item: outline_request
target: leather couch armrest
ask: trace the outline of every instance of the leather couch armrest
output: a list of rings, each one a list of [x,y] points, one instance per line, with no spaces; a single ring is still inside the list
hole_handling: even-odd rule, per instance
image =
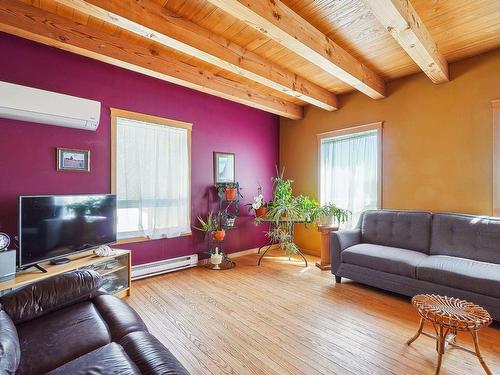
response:
[[[358,227],[357,229],[347,230],[342,230],[331,233],[330,249],[331,251],[332,273],[336,274],[341,263],[341,252],[347,248],[360,243],[361,241],[361,231]]]
[[[15,324],[17,324],[37,318],[48,313],[70,305],[90,299],[100,293],[99,289],[102,285],[103,281],[102,277],[96,272],[91,270],[77,270],[49,278],[29,285],[2,296],[0,302],[4,311],[8,314]]]
[[[140,370],[141,374],[154,375],[189,375],[189,373],[170,351],[153,336],[149,333],[145,331],[137,331],[129,334],[123,337],[119,342],[127,354]]]
[[[124,336],[132,332],[139,331],[147,331],[147,327],[135,310],[134,310],[127,304],[115,296],[107,294],[103,295],[100,291],[100,294],[92,299],[92,302],[98,311],[101,317],[107,325],[113,341],[118,341]]]
[[[17,331],[11,319],[6,312],[0,310],[0,374],[15,374],[20,362],[20,355],[21,351]]]

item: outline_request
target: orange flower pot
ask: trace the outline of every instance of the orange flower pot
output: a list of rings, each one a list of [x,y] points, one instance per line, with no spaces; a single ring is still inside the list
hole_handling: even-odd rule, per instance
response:
[[[225,230],[223,229],[219,230],[218,230],[213,233],[213,239],[216,241],[223,241],[225,237]]]
[[[269,210],[268,207],[265,207],[263,206],[255,210],[255,213],[256,217],[262,217],[266,216]]]
[[[228,187],[226,188],[225,189],[225,196],[227,201],[235,201],[237,196],[237,188]]]

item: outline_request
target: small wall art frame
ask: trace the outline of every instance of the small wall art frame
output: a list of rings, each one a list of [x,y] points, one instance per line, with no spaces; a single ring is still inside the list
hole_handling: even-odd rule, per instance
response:
[[[90,172],[90,150],[84,150],[64,148],[56,148],[57,158],[57,171],[84,172]]]
[[[235,153],[219,152],[214,152],[213,157],[214,167],[213,165],[214,173],[214,184],[235,183]]]

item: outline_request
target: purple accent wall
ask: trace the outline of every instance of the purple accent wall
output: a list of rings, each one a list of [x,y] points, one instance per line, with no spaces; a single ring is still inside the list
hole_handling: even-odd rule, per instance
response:
[[[279,153],[279,121],[278,116],[96,61],[6,34],[0,32],[0,80],[96,100],[102,103],[100,124],[97,132],[93,132],[0,119],[0,231],[5,231],[12,237],[17,234],[18,195],[49,194],[110,193],[110,107],[150,114],[193,123],[192,142],[192,215],[194,224],[196,215],[205,213],[215,205],[207,193],[213,183],[212,151],[234,152],[236,156],[236,176],[243,190],[242,205],[251,201],[259,181],[263,186],[266,197],[270,199],[271,187],[270,177],[274,175]],[[205,251],[202,235],[194,230],[192,236],[135,243],[121,246],[133,251],[133,263],[137,264]],[[266,240],[262,228],[254,225],[245,207],[241,207],[238,228],[227,232],[226,251],[232,252],[260,246]],[[56,146],[91,150],[91,173],[56,172]]]

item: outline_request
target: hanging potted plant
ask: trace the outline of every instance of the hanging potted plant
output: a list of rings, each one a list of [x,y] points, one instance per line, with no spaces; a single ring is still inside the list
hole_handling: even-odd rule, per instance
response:
[[[338,226],[346,222],[351,214],[349,210],[338,208],[334,203],[329,203],[322,206],[317,210],[317,214],[319,222],[319,225],[324,226]]]

